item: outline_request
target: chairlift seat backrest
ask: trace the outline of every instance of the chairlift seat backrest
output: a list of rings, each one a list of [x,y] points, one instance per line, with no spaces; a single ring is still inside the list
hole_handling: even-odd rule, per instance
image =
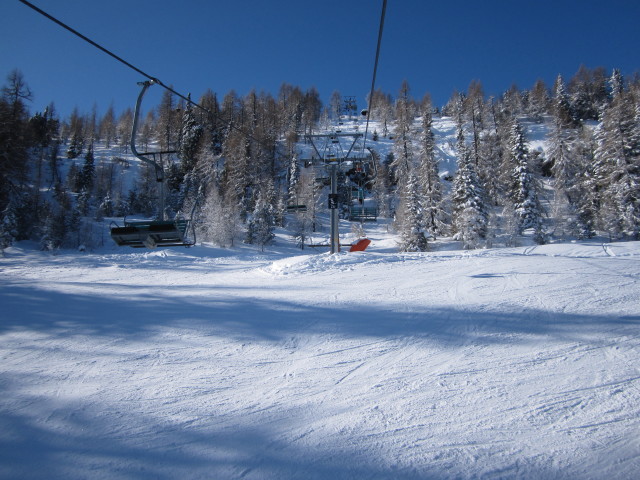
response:
[[[127,221],[123,227],[113,227],[110,232],[112,238],[118,246],[129,246],[135,248],[149,248],[173,246],[190,246],[194,244],[185,238],[188,222],[186,219],[179,219],[175,221]]]

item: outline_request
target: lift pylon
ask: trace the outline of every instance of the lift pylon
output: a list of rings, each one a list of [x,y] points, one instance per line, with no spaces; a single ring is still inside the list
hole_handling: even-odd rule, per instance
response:
[[[337,179],[339,171],[347,172],[354,169],[356,165],[373,164],[372,156],[361,148],[356,147],[357,142],[363,137],[363,133],[352,133],[330,132],[325,134],[306,134],[305,139],[311,144],[313,151],[312,158],[304,160],[306,164],[322,167],[329,171],[330,183],[330,193],[328,199],[328,205],[330,212],[330,246],[332,255],[340,251],[339,232],[339,201]]]

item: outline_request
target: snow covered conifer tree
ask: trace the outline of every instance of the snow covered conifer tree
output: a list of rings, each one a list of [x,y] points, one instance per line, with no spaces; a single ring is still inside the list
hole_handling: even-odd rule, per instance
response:
[[[417,173],[421,192],[420,199],[424,229],[434,236],[441,234],[446,231],[446,214],[443,204],[442,184],[439,175],[438,161],[435,155],[435,139],[432,127],[432,105],[429,97],[425,96],[421,105],[422,125],[422,133],[420,139],[420,148],[418,154],[419,164],[417,168]]]
[[[91,192],[93,188],[95,177],[95,167],[93,149],[93,144],[90,144],[87,150],[85,157],[85,161],[82,168],[76,186],[77,191],[84,191]]]
[[[233,246],[234,241],[240,222],[236,203],[226,200],[221,194],[220,187],[215,179],[210,179],[206,189],[206,195],[198,216],[198,236],[205,241],[211,242],[223,248],[227,248]]]
[[[472,135],[471,149],[470,153],[472,160],[475,164],[476,169],[480,168],[481,160],[481,132],[483,131],[484,117],[483,113],[484,109],[484,95],[482,87],[479,81],[474,81],[469,85],[468,94],[463,103],[464,112],[470,120]]]
[[[608,231],[612,238],[628,235],[637,240],[640,236],[640,156],[640,113],[629,92],[624,91],[620,74],[615,70],[612,79],[612,100],[602,113],[602,122],[596,133],[597,146],[595,152],[595,174],[598,179],[601,192],[601,204],[600,221],[603,228]]]
[[[23,191],[28,177],[29,167],[28,163],[29,153],[28,110],[24,102],[31,99],[31,91],[25,82],[22,75],[17,69],[7,76],[7,84],[2,88],[0,98],[0,212],[4,212],[10,202],[14,202],[14,207],[18,208],[18,199],[17,192]]]
[[[472,249],[480,246],[486,237],[488,230],[488,214],[485,203],[483,190],[476,172],[474,163],[470,159],[465,143],[462,118],[459,112],[457,129],[458,147],[458,169],[454,182],[453,195],[452,199],[453,205],[454,238],[462,242],[465,249]]]
[[[569,128],[575,126],[575,121],[569,98],[564,81],[561,75],[558,75],[554,86],[553,111],[556,123],[562,128]]]
[[[400,203],[397,220],[399,224],[400,235],[399,250],[403,252],[418,252],[427,250],[427,240],[423,231],[422,224],[422,215],[418,191],[418,180],[413,171],[409,171],[400,196]]]
[[[222,177],[224,182],[222,186],[225,200],[232,201],[238,205],[241,217],[244,221],[247,217],[250,211],[247,196],[247,188],[253,182],[249,175],[250,151],[250,147],[249,143],[243,134],[240,134],[235,130],[229,132],[223,147],[223,156],[225,157],[224,170]]]
[[[262,187],[259,191],[255,206],[247,227],[247,232],[246,243],[260,245],[262,251],[264,251],[264,247],[270,244],[275,237],[274,233],[275,223],[275,214],[273,202],[275,198],[275,192],[270,181],[269,184]]]
[[[576,234],[576,198],[573,194],[577,172],[577,144],[578,132],[571,111],[562,76],[558,76],[555,87],[555,95],[553,101],[553,115],[547,151],[547,157],[551,163],[551,172],[554,178],[554,196],[552,205],[554,226],[554,232],[562,236],[566,233]]]
[[[181,162],[181,170],[184,175],[192,170],[196,163],[196,154],[198,150],[200,140],[203,134],[203,128],[196,120],[191,103],[186,103],[185,110],[182,119],[182,125],[180,137],[180,145],[179,154]]]
[[[289,182],[288,189],[288,199],[291,204],[297,204],[297,188],[299,180],[300,174],[300,169],[297,157],[295,153],[292,153],[288,172],[288,178]]]
[[[624,78],[621,73],[619,69],[614,69],[608,83],[611,91],[612,100],[619,98],[623,94],[624,90]]]
[[[113,216],[114,210],[113,201],[109,192],[107,192],[98,209],[97,214],[101,216],[105,216],[109,217]]]
[[[373,106],[371,109],[371,118],[378,120],[382,126],[382,136],[387,137],[389,133],[389,125],[393,118],[393,104],[391,96],[379,90],[376,90],[372,92],[370,100]]]
[[[534,237],[537,243],[543,243],[544,235],[542,229],[542,208],[538,198],[536,183],[528,163],[528,153],[523,134],[520,124],[514,119],[509,139],[511,155],[511,161],[513,165],[512,175],[511,196],[514,212],[517,218],[517,227],[520,234],[526,229],[534,228]]]
[[[0,222],[0,250],[4,256],[4,250],[10,246],[11,246],[18,236],[18,221],[16,211],[16,207],[11,200],[3,212]]]
[[[591,238],[595,235],[596,217],[599,201],[599,188],[595,173],[595,163],[594,159],[595,141],[591,128],[581,128],[575,143],[575,151],[573,156],[576,162],[575,177],[570,188],[570,195],[572,200],[574,220],[572,222],[573,233],[580,239]]]
[[[574,114],[577,120],[597,120],[600,112],[605,104],[607,99],[606,88],[606,76],[603,68],[599,68],[592,71],[582,65],[569,83],[570,100]]]

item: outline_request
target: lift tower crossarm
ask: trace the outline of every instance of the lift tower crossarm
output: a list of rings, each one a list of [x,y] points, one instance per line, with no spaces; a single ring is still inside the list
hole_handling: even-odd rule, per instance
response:
[[[322,162],[329,171],[331,192],[329,196],[329,202],[331,226],[330,239],[331,255],[340,252],[339,233],[339,228],[337,176],[339,170],[343,170],[347,166],[343,163],[350,160],[349,156],[353,150],[359,138],[363,137],[363,133],[345,133],[331,132],[324,134],[308,134],[304,137],[309,140],[318,158],[318,162]],[[340,152],[340,156],[328,158],[320,152],[314,140],[315,139],[336,140],[332,143],[339,143],[337,138],[352,138],[353,140],[345,156],[342,145],[339,145]],[[311,160],[316,163],[315,159]]]
[[[324,139],[341,137],[346,138],[354,138],[346,154],[337,160],[340,162],[342,161],[349,160],[349,156],[359,138],[363,137],[363,133],[330,133],[326,134],[310,134],[304,135],[310,142],[315,152],[319,159],[326,161],[323,154],[321,154],[316,145],[313,139]]]

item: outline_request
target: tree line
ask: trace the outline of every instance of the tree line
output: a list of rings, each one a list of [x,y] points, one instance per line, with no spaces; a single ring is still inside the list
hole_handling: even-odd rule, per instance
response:
[[[14,71],[8,77],[0,99],[0,249],[25,238],[36,241],[45,249],[94,245],[102,230],[97,223],[106,217],[137,215],[160,217],[158,196],[164,194],[167,217],[195,215],[198,238],[228,248],[239,240],[265,248],[273,239],[275,227],[286,225],[302,247],[309,235],[321,228],[325,184],[300,162],[299,147],[306,134],[324,130],[337,123],[345,108],[337,91],[324,106],[317,91],[284,84],[276,96],[253,91],[242,97],[231,91],[220,100],[214,92],[206,91],[198,101],[199,109],[165,92],[159,105],[142,117],[136,141],[142,150],[176,151],[159,157],[167,179],[164,190],[159,189],[153,169],[141,164],[134,178],[128,153],[133,111],[80,114],[76,109],[67,119],[59,119],[53,105],[32,115],[28,107],[32,93],[20,72]],[[472,82],[466,92],[455,92],[444,106],[434,107],[428,95],[419,100],[412,98],[408,82],[403,83],[395,98],[379,90],[371,93],[370,113],[378,128],[369,144],[378,167],[377,177],[367,184],[368,194],[376,200],[380,214],[393,219],[401,251],[425,251],[431,239],[445,236],[460,241],[464,248],[498,245],[515,245],[525,233],[539,243],[560,238],[590,238],[599,233],[613,240],[640,238],[640,79],[625,80],[619,72],[582,68],[567,82],[559,75],[551,89],[540,80],[529,91],[513,87],[497,98],[486,97],[480,82]],[[439,170],[440,156],[432,123],[442,116],[455,121],[457,169],[454,175],[443,178]],[[545,151],[528,149],[524,125],[535,123],[546,126]],[[381,137],[393,138],[393,151],[381,159],[374,144]],[[286,216],[287,206],[306,205]],[[347,187],[340,189],[344,204],[348,201]]]

